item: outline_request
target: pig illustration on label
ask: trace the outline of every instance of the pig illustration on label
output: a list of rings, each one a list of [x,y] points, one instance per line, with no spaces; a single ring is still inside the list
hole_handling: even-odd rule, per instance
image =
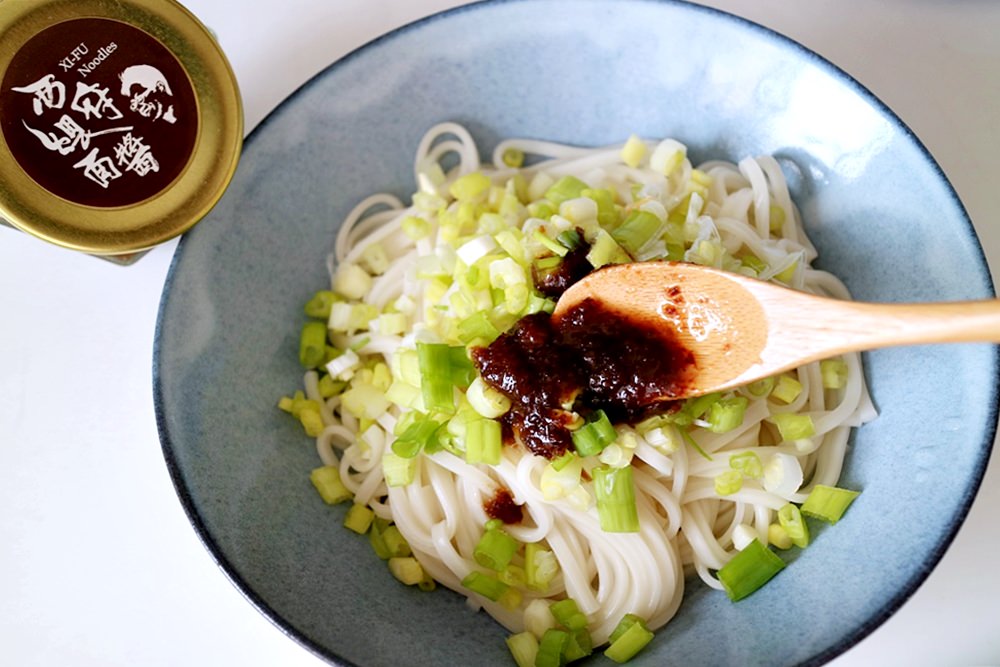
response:
[[[121,94],[130,98],[130,109],[145,117],[154,120],[163,120],[173,125],[177,120],[171,100],[173,94],[165,77],[158,69],[149,65],[141,64],[128,67],[118,76],[121,82]]]

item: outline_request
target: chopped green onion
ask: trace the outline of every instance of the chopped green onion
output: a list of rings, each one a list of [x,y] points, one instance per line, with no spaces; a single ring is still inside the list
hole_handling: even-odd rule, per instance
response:
[[[542,547],[540,543],[527,543],[525,547],[525,568],[526,585],[533,590],[546,591],[550,583],[559,570],[558,562],[553,552]]]
[[[390,571],[397,580],[407,585],[416,585],[422,582],[425,578],[425,574],[423,568],[415,558],[411,557],[396,557],[388,559],[388,566]]]
[[[327,290],[323,290],[315,293],[311,299],[304,305],[304,311],[306,316],[325,320],[329,318],[332,305],[339,298],[331,291]]]
[[[330,398],[341,393],[347,386],[347,382],[345,381],[336,380],[332,377],[328,375],[324,375],[319,379],[318,388],[320,395],[324,398]]]
[[[480,341],[483,345],[487,345],[499,336],[500,332],[492,322],[484,311],[477,311],[477,312],[462,320],[457,324],[459,340],[466,344],[470,344],[474,341]]]
[[[525,155],[522,150],[515,148],[507,148],[502,155],[502,162],[507,166],[513,168],[518,168],[522,166],[524,162]]]
[[[740,471],[731,469],[722,472],[715,476],[714,481],[714,487],[717,494],[721,496],[726,496],[737,492],[742,488],[743,480],[743,476]]]
[[[598,218],[599,212],[599,208],[597,202],[592,198],[585,196],[581,196],[576,198],[567,200],[561,203],[559,207],[559,213],[560,217],[572,223],[593,228]],[[590,190],[586,189],[581,192],[582,195]]]
[[[562,232],[557,236],[556,240],[567,249],[571,251],[580,248],[583,244],[583,239],[576,229],[571,229]]]
[[[812,437],[815,433],[815,426],[811,416],[806,414],[784,413],[772,414],[769,419],[777,426],[780,435],[783,441],[794,441]]]
[[[587,617],[580,610],[575,600],[571,598],[567,598],[550,604],[550,610],[557,621],[563,626],[571,631],[575,631],[586,628],[588,623]]]
[[[383,313],[378,316],[376,320],[378,333],[385,335],[401,335],[408,329],[408,319],[406,315],[402,313]]]
[[[360,300],[370,291],[372,284],[372,277],[361,267],[355,264],[346,263],[340,265],[334,275],[333,286],[334,291],[349,299]]]
[[[584,425],[571,433],[571,438],[578,453],[582,456],[589,456],[598,454],[609,444],[617,440],[617,433],[604,411],[599,409],[589,416]]]
[[[483,463],[489,465],[498,465],[501,459],[502,439],[502,432],[500,423],[493,419],[480,418],[469,421],[466,425],[465,443],[466,449],[466,462],[471,463]]]
[[[653,639],[654,635],[647,627],[644,620],[637,617],[627,628],[611,641],[610,646],[605,650],[604,655],[616,663],[624,663],[632,658]]]
[[[387,547],[383,538],[383,532],[389,525],[388,520],[380,518],[376,516],[373,520],[368,533],[370,545],[380,559],[387,560],[393,555]]]
[[[778,573],[785,565],[783,561],[766,546],[757,539],[754,540],[736,555],[717,572],[718,577],[731,601],[738,601],[753,593]]]
[[[786,218],[784,209],[775,204],[771,204],[769,208],[769,230],[776,233],[780,232],[784,224]]]
[[[318,437],[321,433],[324,427],[319,407],[316,401],[308,400],[303,400],[297,407],[297,416],[307,435],[311,437]]]
[[[607,231],[600,229],[595,237],[590,250],[586,256],[589,263],[595,268],[599,268],[605,265],[611,264],[627,263],[633,261],[629,255]]]
[[[782,374],[776,379],[776,384],[771,392],[771,396],[788,404],[792,403],[800,394],[803,388],[800,382],[795,378],[788,374]]]
[[[374,519],[374,511],[365,505],[355,502],[345,515],[343,526],[359,534],[363,534],[367,533]]]
[[[533,633],[527,631],[516,634],[507,637],[506,643],[518,667],[534,667],[536,662],[536,657],[538,652],[539,642]]]
[[[526,584],[526,576],[524,568],[509,563],[508,566],[499,573],[499,579],[505,583],[513,587],[524,587]]]
[[[803,483],[804,475],[800,461],[796,456],[782,452],[775,452],[768,459],[763,468],[762,483],[765,490],[771,493],[787,498],[792,494],[797,492]]]
[[[686,157],[686,146],[675,140],[670,138],[661,140],[651,154],[649,164],[650,168],[663,174],[669,176],[683,161]]]
[[[533,235],[533,239],[542,245],[556,256],[561,257],[565,256],[570,250],[564,245],[551,238],[540,230],[536,230]]]
[[[392,451],[397,455],[404,458],[413,458],[432,441],[441,427],[441,423],[421,413],[412,412],[407,414],[415,415],[412,422],[401,432],[391,446]]]
[[[646,144],[637,136],[633,134],[628,138],[621,151],[620,156],[623,162],[630,167],[637,168],[646,154],[647,150]]]
[[[841,518],[855,498],[859,495],[859,492],[838,487],[817,484],[812,490],[806,500],[801,507],[801,513],[834,524]]]
[[[828,359],[820,362],[821,375],[824,388],[831,389],[839,389],[845,386],[848,373],[848,368],[846,363],[841,359]]]
[[[562,656],[566,663],[574,662],[592,654],[593,650],[593,641],[588,630],[585,627],[575,630],[570,629],[568,641],[564,646]]]
[[[474,549],[474,558],[478,564],[498,572],[503,571],[509,564],[518,549],[518,542],[502,529],[494,528],[485,531]]]
[[[627,613],[622,618],[616,626],[609,637],[609,643],[613,643],[628,631],[634,624],[639,623],[645,624],[645,620],[641,617],[635,614]]]
[[[580,197],[583,190],[589,187],[586,183],[572,175],[568,175],[561,178],[545,191],[544,198],[557,207],[564,201]]]
[[[787,532],[779,523],[771,523],[768,527],[768,540],[769,544],[773,545],[777,548],[785,550],[791,548],[794,544]]]
[[[492,184],[490,178],[481,172],[473,172],[459,177],[449,187],[449,192],[456,200],[465,201],[471,201],[484,197],[488,192]]]
[[[715,433],[727,433],[742,424],[749,401],[745,396],[734,396],[722,399],[712,404],[708,411],[707,420],[710,424],[709,430]]]
[[[387,485],[391,487],[396,487],[408,485],[413,481],[415,475],[417,459],[401,457],[392,452],[387,452],[383,454],[382,461],[383,474]]]
[[[632,470],[631,466],[616,468],[601,466],[593,469],[591,473],[596,497],[596,504],[602,530],[609,532],[639,532],[639,525]]]
[[[389,407],[389,401],[385,396],[385,391],[378,388],[371,384],[355,379],[341,395],[341,406],[356,417],[374,420],[383,414]]]
[[[571,451],[567,451],[566,453],[550,462],[550,464],[555,471],[561,471],[569,464],[577,459],[577,455]]]
[[[563,654],[570,637],[569,633],[565,631],[553,628],[546,630],[539,643],[539,646],[535,661],[535,667],[560,667],[565,664]]]
[[[607,229],[617,226],[621,215],[620,207],[615,204],[615,193],[609,189],[586,189],[581,194],[585,197],[589,198],[595,201],[598,209],[597,218],[599,225]]]
[[[509,589],[508,585],[500,581],[495,577],[473,570],[461,582],[462,586],[493,601],[498,601],[503,594]]]
[[[420,375],[420,384],[425,405],[428,410],[452,413],[455,407],[454,398],[454,385],[452,377],[451,360],[451,351],[449,345],[434,343],[418,343],[416,345],[419,363]]]
[[[810,539],[810,535],[808,526],[802,516],[799,507],[791,503],[787,503],[778,510],[778,518],[779,524],[784,530],[794,545],[800,548],[804,548],[808,546]]]
[[[615,241],[634,257],[638,254],[641,249],[659,236],[664,222],[654,214],[644,210],[636,209],[629,214],[619,227],[612,231],[611,235]]]
[[[544,199],[530,202],[527,207],[528,213],[530,217],[546,220],[550,219],[557,212],[557,208],[550,202]]]
[[[745,476],[750,478],[757,479],[761,477],[763,473],[763,466],[760,458],[755,451],[746,451],[741,453],[731,454],[729,461],[730,467],[734,470],[740,471]]]
[[[776,382],[774,377],[769,377],[756,381],[746,385],[746,389],[752,395],[759,398],[770,394],[773,390]]]
[[[431,227],[430,223],[425,219],[415,216],[406,216],[402,221],[401,225],[403,231],[409,239],[418,240],[424,238],[429,235]]]
[[[720,401],[722,394],[717,392],[692,398],[687,400],[682,408],[682,412],[694,419],[698,419],[704,416],[716,402]]]
[[[388,269],[390,261],[386,251],[381,243],[372,243],[365,247],[360,258],[361,265],[365,268],[367,272],[373,275],[380,275]]]
[[[309,321],[304,324],[301,331],[299,351],[299,361],[304,368],[315,368],[323,362],[326,354],[327,327],[325,322]]]
[[[755,275],[758,275],[768,268],[766,262],[765,262],[753,254],[747,254],[741,258],[741,264],[753,271]]]
[[[476,370],[464,346],[449,346],[449,361],[451,372],[451,379],[453,384],[461,388],[467,387],[473,380],[476,376]]]
[[[405,557],[412,555],[412,549],[398,528],[395,524],[390,524],[381,531],[382,539],[387,551],[391,557]]]
[[[490,419],[496,419],[509,411],[512,402],[503,394],[487,384],[482,378],[476,377],[469,386],[466,392],[466,397],[473,409],[481,416]]]
[[[310,474],[310,480],[325,503],[332,505],[349,500],[354,497],[342,482],[338,468],[334,466],[322,466],[312,470]]]

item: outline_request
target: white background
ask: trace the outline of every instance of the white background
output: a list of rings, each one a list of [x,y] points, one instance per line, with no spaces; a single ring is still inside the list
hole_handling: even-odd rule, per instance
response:
[[[322,662],[285,636],[256,611],[225,578],[198,541],[175,496],[161,456],[152,407],[151,360],[156,310],[174,243],[156,249],[132,268],[122,268],[45,244],[13,230],[0,228],[0,665],[216,665],[318,667]],[[970,212],[993,267],[1000,266],[1000,168],[1000,5],[982,0],[713,1],[705,3],[742,15],[786,34],[832,60],[872,90],[907,122],[939,161]],[[263,3],[229,0],[189,0],[186,5],[217,33],[242,86],[248,131],[289,93],[329,63],[380,34],[419,17],[462,3],[444,0],[285,0]],[[1000,465],[995,457],[967,521],[937,570],[892,619],[834,663],[835,667],[867,665],[1000,665],[1000,521]],[[904,452],[909,442],[890,443]]]

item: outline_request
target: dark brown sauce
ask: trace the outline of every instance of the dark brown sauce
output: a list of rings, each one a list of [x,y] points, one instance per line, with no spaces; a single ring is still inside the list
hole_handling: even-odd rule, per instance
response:
[[[695,367],[694,355],[674,336],[647,323],[631,320],[595,300],[587,299],[570,309],[555,323],[546,312],[526,316],[487,347],[473,349],[473,360],[485,382],[511,399],[513,407],[501,418],[506,428],[533,453],[551,459],[556,458],[572,448],[572,440],[567,426],[571,410],[584,416],[597,409],[603,409],[614,423],[635,421],[652,412],[666,411],[674,407],[661,399],[682,392]]]
[[[536,287],[541,294],[550,298],[557,299],[572,285],[593,271],[593,267],[587,257],[591,247],[585,243],[581,246],[568,252],[555,269],[545,272],[540,272],[536,269],[533,276]]]
[[[521,522],[523,518],[522,507],[516,504],[509,490],[505,488],[501,487],[491,499],[487,500],[484,504],[484,510],[490,518],[499,520],[506,524],[516,524]]]

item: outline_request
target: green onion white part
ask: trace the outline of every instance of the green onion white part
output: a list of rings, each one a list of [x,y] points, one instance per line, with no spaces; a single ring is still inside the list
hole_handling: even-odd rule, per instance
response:
[[[533,288],[532,264],[559,262],[581,229],[591,264],[665,258],[702,263],[786,284],[798,290],[850,298],[836,277],[810,267],[817,253],[806,236],[777,161],[769,156],[693,165],[687,147],[675,140],[651,141],[631,137],[624,144],[592,149],[524,139],[501,141],[486,165],[467,130],[452,122],[433,127],[420,142],[415,161],[416,192],[409,207],[393,195],[376,194],[360,203],[340,226],[329,262],[331,281],[306,310],[326,323],[326,341],[311,324],[299,350],[307,370],[302,391],[280,402],[314,435],[321,466],[312,478],[328,503],[354,498],[349,528],[368,535],[399,580],[430,589],[435,581],[468,597],[471,607],[484,609],[512,632],[509,644],[516,660],[553,660],[552,651],[586,651],[605,644],[620,630],[608,657],[627,659],[675,614],[687,575],[696,573],[707,584],[741,598],[781,570],[781,559],[771,551],[808,543],[807,525],[798,508],[815,488],[837,487],[851,429],[874,417],[857,354],[815,364],[735,391],[688,401],[679,411],[629,426],[581,418],[576,452],[552,462],[516,446],[500,446],[498,418],[509,409],[510,399],[477,378],[466,349],[487,344],[524,315],[554,306]],[[497,527],[483,507],[502,488],[523,508],[523,522]],[[823,490],[811,500],[812,515],[836,522],[855,496]],[[575,601],[568,618],[587,622],[582,632],[554,621],[548,605],[567,599]],[[408,546],[405,554],[391,554],[385,545],[395,530]]]

